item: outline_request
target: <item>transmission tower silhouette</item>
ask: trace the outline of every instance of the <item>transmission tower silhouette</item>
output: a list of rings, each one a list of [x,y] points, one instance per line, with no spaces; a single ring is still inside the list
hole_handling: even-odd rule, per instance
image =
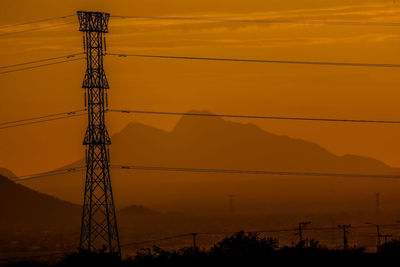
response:
[[[86,177],[82,218],[80,245],[80,249],[95,252],[101,251],[120,255],[120,247],[117,223],[113,198],[109,167],[109,146],[111,142],[105,123],[105,109],[107,105],[107,92],[109,85],[103,67],[103,57],[106,51],[106,47],[104,34],[108,32],[108,23],[110,15],[107,13],[77,11],[80,26],[79,30],[83,32],[83,36],[84,50],[86,54],[87,68],[82,88],[85,90],[85,105],[88,111],[88,126],[84,140],[84,144],[86,147]]]

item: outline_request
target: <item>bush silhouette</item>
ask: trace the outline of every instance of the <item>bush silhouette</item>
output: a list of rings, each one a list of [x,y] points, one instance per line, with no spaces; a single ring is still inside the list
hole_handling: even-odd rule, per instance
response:
[[[400,241],[396,240],[383,244],[379,253],[368,253],[362,248],[354,248],[344,251],[343,249],[333,250],[321,247],[318,241],[312,239],[305,244],[296,244],[279,248],[277,239],[261,237],[258,233],[246,233],[241,231],[223,239],[208,250],[202,249],[195,249],[192,247],[184,247],[180,249],[169,251],[156,246],[140,250],[133,259],[121,260],[118,255],[112,254],[108,254],[103,251],[95,253],[84,251],[67,255],[57,263],[56,267],[82,266],[94,266],[98,267],[107,266],[129,266],[136,267],[159,266],[172,266],[176,267],[185,266],[235,266],[239,265],[244,266],[299,266],[307,265],[308,267],[315,266],[368,266],[372,265],[381,266],[388,266],[400,264]],[[44,264],[24,262],[13,264],[7,266],[49,266]]]

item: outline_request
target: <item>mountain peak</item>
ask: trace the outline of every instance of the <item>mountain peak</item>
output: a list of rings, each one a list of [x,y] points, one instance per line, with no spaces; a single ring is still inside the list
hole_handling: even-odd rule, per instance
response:
[[[119,133],[114,135],[112,138],[117,138],[115,139],[124,138],[131,138],[135,136],[135,135],[146,136],[151,136],[163,134],[166,134],[167,132],[163,130],[141,123],[137,122],[131,122],[122,129]]]
[[[398,171],[376,160],[362,157],[350,156],[339,156],[329,152],[318,144],[303,140],[271,133],[253,124],[247,124],[224,119],[220,117],[183,116],[179,121],[173,131],[169,132],[139,123],[131,123],[118,134],[112,137],[113,143],[111,147],[112,162],[116,164],[131,165],[178,167],[227,169],[260,170],[296,172],[355,173],[380,174],[393,174]],[[113,175],[119,177],[115,181],[115,189],[119,205],[126,206],[140,202],[147,206],[155,205],[161,199],[161,195],[173,201],[179,201],[170,197],[189,191],[201,184],[200,180],[191,180],[186,177],[201,177],[195,174],[171,172],[146,172],[140,171],[130,172],[113,170]],[[65,183],[71,183],[71,177],[62,177],[55,179],[49,179],[44,183],[33,183],[28,185],[41,191],[53,194],[57,191],[65,197],[67,191],[72,196],[67,198],[76,202],[81,202],[81,191],[79,186],[82,180],[81,174],[75,175],[76,187],[67,188],[58,186],[63,178]],[[213,114],[207,111],[192,110],[187,113],[198,114]],[[167,190],[168,186],[178,180],[177,185]],[[143,191],[143,183],[149,186]],[[215,190],[223,190],[216,185]],[[212,177],[228,177],[220,175]],[[202,178],[208,176],[201,174]]]
[[[193,116],[189,115],[183,115],[174,128],[173,131],[174,134],[190,134],[195,136],[199,134],[212,133],[218,133],[216,132],[226,133],[226,131],[234,131],[236,127],[242,127],[248,124],[244,124],[233,122],[228,121],[221,117],[217,116],[213,113],[206,110],[191,110],[185,113],[190,114],[194,114]],[[201,115],[209,115],[207,116],[199,116]]]
[[[206,110],[191,110],[187,112],[184,113],[189,114],[194,114],[192,115],[183,115],[177,124],[176,123],[175,129],[179,129],[181,127],[191,127],[194,125],[192,124],[200,125],[216,123],[220,123],[225,120],[222,119],[224,118],[219,117],[212,113]],[[207,116],[201,116],[202,115],[209,115]]]

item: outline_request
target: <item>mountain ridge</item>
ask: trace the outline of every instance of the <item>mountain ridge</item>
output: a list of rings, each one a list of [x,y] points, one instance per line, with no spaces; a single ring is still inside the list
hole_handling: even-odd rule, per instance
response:
[[[0,223],[1,229],[15,229],[31,227],[34,228],[51,229],[61,225],[66,227],[78,220],[81,210],[80,206],[55,197],[50,195],[41,193],[16,183],[8,178],[0,175],[0,210],[4,216]]]
[[[0,168],[0,175],[6,177],[11,178],[15,178],[16,176],[12,171],[6,168]]]
[[[130,123],[121,131],[112,137],[113,144],[110,148],[111,164],[201,168],[267,170],[273,171],[320,172],[374,174],[396,174],[400,171],[376,159],[354,155],[337,156],[319,145],[308,141],[268,132],[251,123],[246,124],[225,120],[219,117],[205,117],[183,116],[170,132],[139,123]],[[171,209],[177,205],[186,205],[191,201],[201,205],[201,200],[208,194],[208,201],[222,201],[220,195],[248,190],[244,194],[248,199],[255,198],[271,201],[278,199],[285,201],[293,197],[300,198],[305,193],[324,198],[330,203],[334,201],[328,193],[321,195],[321,190],[338,192],[343,191],[340,184],[333,183],[333,178],[322,177],[312,180],[308,177],[280,177],[268,176],[262,177],[214,174],[166,173],[160,172],[111,170],[117,207],[121,208],[134,204],[162,210],[160,206],[168,204]],[[52,194],[75,203],[82,201],[84,174],[76,174],[48,178],[42,183],[26,183],[31,187],[39,191]],[[371,181],[357,197],[364,198],[380,188],[379,181]],[[347,199],[353,198],[351,191],[359,191],[358,184],[345,181],[353,184],[345,189]],[[71,167],[84,164],[82,159],[66,167]],[[384,187],[381,193],[395,189],[396,184],[390,188]],[[202,196],[196,189],[209,191]],[[332,181],[332,186],[326,187],[326,181]],[[269,195],[264,194],[263,187],[267,190]],[[205,112],[191,110],[192,113]],[[275,191],[270,188],[280,188]],[[289,179],[294,182],[287,183]]]

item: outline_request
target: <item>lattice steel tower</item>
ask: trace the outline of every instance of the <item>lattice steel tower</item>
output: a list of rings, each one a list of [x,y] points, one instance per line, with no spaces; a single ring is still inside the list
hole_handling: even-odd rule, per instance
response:
[[[84,145],[86,145],[86,167],[87,165],[80,242],[80,249],[95,252],[103,250],[107,253],[114,253],[120,255],[120,245],[110,177],[109,164],[109,146],[111,142],[105,123],[105,109],[107,105],[107,91],[109,87],[103,67],[103,57],[105,53],[105,39],[104,34],[108,32],[108,28],[109,14],[98,12],[85,12],[77,11],[80,26],[79,30],[83,32],[83,40],[87,63],[87,68],[82,88],[83,87],[85,91],[85,105],[88,111],[88,126],[84,140]]]

